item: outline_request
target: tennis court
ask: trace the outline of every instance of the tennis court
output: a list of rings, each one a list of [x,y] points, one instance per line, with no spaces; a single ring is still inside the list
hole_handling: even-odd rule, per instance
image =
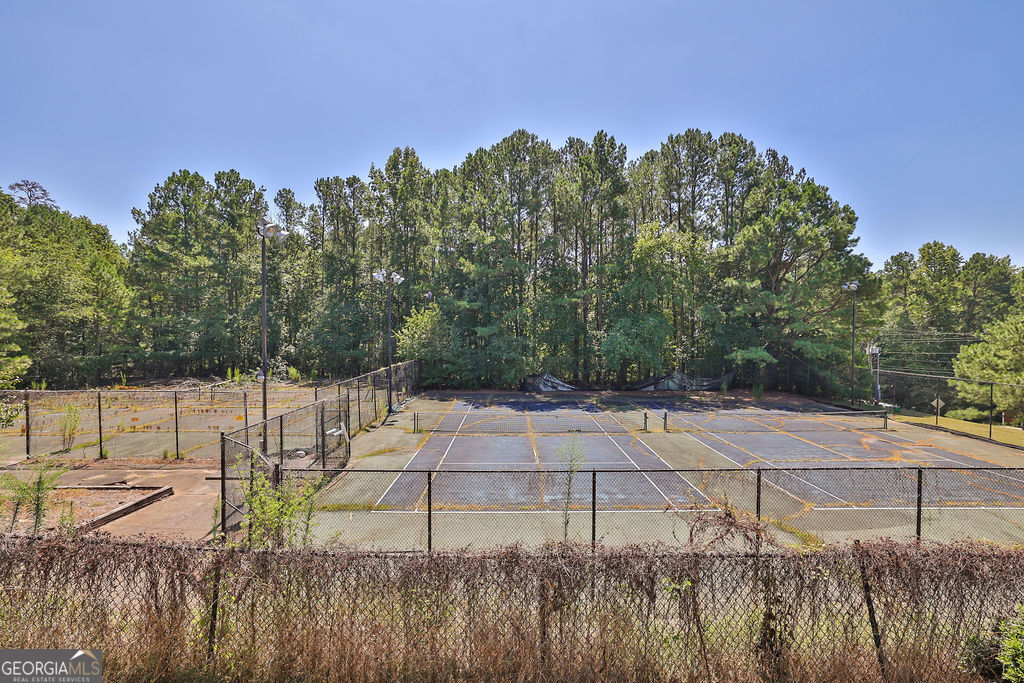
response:
[[[318,536],[374,547],[484,546],[502,541],[532,543],[565,537],[609,543],[680,542],[695,514],[728,506],[771,521],[774,531],[795,542],[802,537],[836,541],[884,536],[914,536],[949,539],[967,536],[1014,542],[1024,536],[1024,471],[980,457],[974,441],[930,433],[889,421],[878,411],[840,411],[824,405],[731,404],[585,396],[536,399],[521,395],[412,399],[381,428],[416,438],[416,448],[378,468],[373,457],[358,461],[353,468],[336,471],[318,496]],[[577,440],[583,456],[569,463],[560,449],[569,439]]]
[[[803,503],[814,505],[900,505],[916,498],[916,467],[951,467],[965,473],[928,492],[935,500],[1008,504],[1024,504],[1024,475],[992,472],[990,464],[962,452],[915,442],[892,431],[883,412],[822,410],[812,412],[774,407],[705,410],[659,402],[621,404],[609,409],[581,399],[539,402],[513,398],[484,404],[458,399],[443,413],[417,412],[412,404],[393,422],[426,435],[422,444],[374,503],[388,510],[416,509],[425,503],[426,486],[422,471],[447,472],[446,485],[432,492],[434,504],[443,507],[477,506],[489,509],[547,509],[564,503],[567,470],[617,472],[617,477],[603,476],[596,503],[609,506],[694,508],[715,504],[700,471],[685,471],[665,453],[704,449],[718,457],[712,468],[763,469],[762,477],[769,485]],[[578,441],[584,457],[568,464],[558,450],[570,438]],[[840,471],[847,467],[859,470],[873,467],[903,471],[858,476],[855,482]],[[544,476],[497,476],[507,472],[538,473]],[[971,468],[985,468],[984,473],[969,474]],[[884,490],[874,479],[886,477]]]

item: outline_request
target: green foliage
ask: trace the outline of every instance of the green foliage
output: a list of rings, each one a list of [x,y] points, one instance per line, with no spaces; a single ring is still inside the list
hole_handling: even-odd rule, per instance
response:
[[[32,519],[32,534],[38,534],[42,529],[52,493],[57,485],[57,479],[69,470],[54,460],[41,460],[30,468],[30,477],[23,480],[11,471],[0,476],[0,487],[6,490],[12,503],[12,514],[9,531],[13,533],[21,510],[25,507],[30,511]]]
[[[959,351],[959,337],[916,357],[917,334],[951,331],[970,336],[1024,311],[1024,275],[1004,256],[963,254],[938,241],[892,256],[877,275],[856,248],[856,213],[776,150],[759,150],[741,135],[689,129],[628,162],[627,148],[603,130],[588,139],[571,137],[558,147],[522,129],[472,153],[455,167],[429,171],[411,148],[397,148],[363,177],[326,176],[312,181],[314,202],[303,205],[287,187],[277,192],[270,207],[263,188],[231,169],[207,178],[191,170],[175,171],[153,189],[133,215],[138,227],[122,249],[102,226],[59,210],[41,187],[27,181],[17,184],[18,199],[0,192],[0,376],[20,385],[99,386],[108,378],[211,374],[239,380],[260,361],[262,245],[254,226],[270,210],[291,236],[266,241],[268,348],[274,377],[352,376],[385,364],[388,290],[371,276],[379,268],[405,276],[391,295],[398,356],[422,359],[424,384],[513,388],[529,373],[550,372],[578,385],[618,385],[676,369],[710,375],[736,368],[740,385],[805,385],[808,391],[825,384],[822,373],[847,362],[854,296],[840,285],[858,279],[858,328],[879,338],[890,361],[948,358]]]
[[[987,422],[989,418],[989,414],[987,410],[982,410],[972,407],[948,410],[944,416],[953,419],[976,422]]]
[[[585,461],[585,451],[582,443],[578,436],[574,434],[563,440],[556,449],[555,454],[561,468],[565,470],[564,500],[562,513],[563,531],[563,540],[568,540],[570,520],[569,514],[572,496],[572,488],[575,477]]]
[[[246,483],[242,486],[245,514],[242,524],[243,535],[250,549],[298,548],[308,546],[313,525],[314,497],[319,483],[290,480],[281,485],[276,486],[269,480],[262,467],[253,467],[252,473],[239,471],[239,478]]]
[[[1018,607],[1016,617],[1003,624],[998,659],[1003,668],[1003,680],[1013,683],[1024,683],[1024,607]]]
[[[985,328],[981,342],[962,347],[952,364],[958,376],[978,380],[996,381],[1011,384],[1024,384],[1024,312],[1009,317],[1002,321],[991,324]],[[1024,415],[1024,388],[996,385],[991,392],[997,411],[1004,411],[1011,414]],[[955,382],[952,384],[962,399],[977,405],[988,405],[990,388],[983,384]]]
[[[77,406],[70,403],[64,405],[62,417],[60,419],[60,431],[62,442],[62,448],[63,452],[69,452],[80,429],[81,415],[81,409]]]

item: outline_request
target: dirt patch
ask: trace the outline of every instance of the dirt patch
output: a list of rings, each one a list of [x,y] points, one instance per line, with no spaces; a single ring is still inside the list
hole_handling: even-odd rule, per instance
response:
[[[125,504],[137,501],[154,492],[147,489],[98,489],[73,488],[69,489],[58,489],[52,494],[44,519],[44,530],[53,530],[61,526],[62,516],[66,523],[80,524],[96,518]],[[5,499],[0,504],[0,518],[5,532],[28,533],[32,531],[33,521],[31,511],[22,505],[16,520],[12,520],[14,506],[12,501]]]

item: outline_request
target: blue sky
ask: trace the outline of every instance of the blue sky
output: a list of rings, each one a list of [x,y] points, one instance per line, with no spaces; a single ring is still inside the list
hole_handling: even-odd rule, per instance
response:
[[[106,224],[120,241],[134,225],[129,212],[169,173],[184,167],[209,175],[233,167],[273,192],[286,185],[309,201],[315,177],[366,173],[371,162],[382,163],[394,146],[412,145],[430,168],[454,165],[476,147],[490,145],[516,128],[525,128],[560,145],[568,135],[586,137],[603,128],[628,146],[631,158],[689,127],[742,133],[760,148],[776,147],[857,211],[862,249],[879,268],[889,254],[938,238],[968,254],[984,250],[1024,263],[1024,51],[1019,36],[1024,10],[1020,2],[574,2],[278,2],[221,0],[165,2],[55,2],[41,0],[0,6],[0,84],[0,183],[29,178],[43,183],[62,207]]]

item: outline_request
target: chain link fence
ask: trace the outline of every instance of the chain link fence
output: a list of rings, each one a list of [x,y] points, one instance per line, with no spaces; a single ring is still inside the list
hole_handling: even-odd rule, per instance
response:
[[[939,546],[885,542],[830,547],[817,552],[735,552],[696,547],[673,550],[652,546],[615,549],[565,543],[533,551],[515,547],[480,553],[255,552],[90,538],[42,539],[0,538],[0,646],[7,648],[60,648],[69,645],[102,649],[108,679],[391,680],[397,679],[648,680],[959,680],[982,674],[1000,676],[990,644],[1001,620],[1012,617],[1024,584],[1024,553],[982,544]]]
[[[354,435],[388,415],[388,367],[319,389],[315,402],[221,435],[222,528],[235,532],[241,529],[246,509],[247,494],[256,486],[266,483],[274,487],[282,485],[284,471],[303,473],[297,477],[326,481],[335,473],[343,470],[351,457],[351,440]],[[418,376],[418,361],[409,361],[391,368],[391,392],[394,403],[403,401],[414,393]]]
[[[15,424],[0,432],[0,454],[9,457],[20,455],[35,457],[62,454],[80,457],[190,458],[217,461],[220,447],[219,433],[250,432],[261,422],[262,391],[258,384],[245,388],[226,387],[222,384],[180,390],[0,391],[0,403],[20,408]],[[341,401],[351,414],[350,425],[357,431],[376,420],[387,407],[387,368],[350,379],[315,387],[277,385],[268,387],[268,416],[274,419],[307,405],[336,399],[334,409],[327,408],[326,421],[337,429]],[[412,361],[393,366],[393,400],[398,403],[409,397],[418,375],[418,363]],[[285,427],[285,433],[313,433],[311,417],[308,424]]]
[[[233,431],[260,416],[261,389],[228,389],[220,387],[183,390],[111,390],[65,391],[32,390],[0,392],[0,402],[19,407],[19,416],[12,426],[0,433],[0,451],[6,456],[36,457],[63,454],[79,457],[142,458],[189,458],[217,461],[220,432]],[[268,412],[274,415],[313,401],[314,388],[278,386],[268,389]]]
[[[369,550],[396,551],[472,548],[484,549],[511,542],[534,548],[548,542],[573,541],[612,546],[657,542],[672,545],[693,543],[694,522],[709,511],[723,511],[765,523],[771,536],[783,544],[818,547],[824,544],[883,538],[946,541],[981,539],[1007,544],[1024,543],[1024,470],[1012,468],[803,467],[750,469],[638,470],[536,470],[527,465],[517,470],[384,470],[295,468],[262,461],[240,443],[228,440],[227,476],[244,483],[247,475],[232,473],[233,463],[249,457],[261,466],[266,481],[308,492],[312,509],[311,541],[317,545],[341,545]]]

